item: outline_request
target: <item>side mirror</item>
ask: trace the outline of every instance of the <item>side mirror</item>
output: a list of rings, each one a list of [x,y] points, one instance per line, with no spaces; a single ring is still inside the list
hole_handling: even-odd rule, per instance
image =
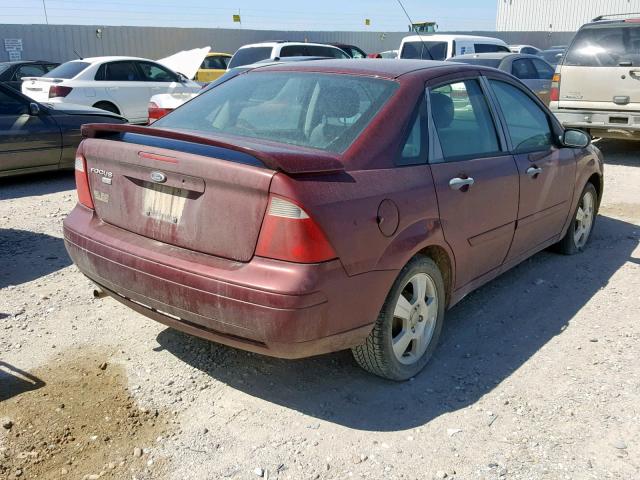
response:
[[[178,72],[178,75],[180,83],[185,83],[189,82],[189,79],[183,74]]]
[[[29,114],[32,116],[39,116],[41,111],[40,108],[39,104],[34,102],[31,102],[29,105]]]
[[[581,130],[570,129],[565,131],[562,138],[562,142],[564,146],[576,148],[585,148],[591,143],[591,139],[589,135],[585,132]]]

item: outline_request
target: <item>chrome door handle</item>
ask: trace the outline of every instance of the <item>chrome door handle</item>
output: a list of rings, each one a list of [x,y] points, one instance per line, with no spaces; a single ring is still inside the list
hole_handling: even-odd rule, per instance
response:
[[[526,174],[531,177],[534,177],[539,174],[543,171],[543,169],[539,167],[531,167],[526,170]]]
[[[450,180],[449,183],[450,188],[454,190],[459,190],[466,186],[470,186],[474,184],[475,182],[473,178],[465,178],[455,177]]]

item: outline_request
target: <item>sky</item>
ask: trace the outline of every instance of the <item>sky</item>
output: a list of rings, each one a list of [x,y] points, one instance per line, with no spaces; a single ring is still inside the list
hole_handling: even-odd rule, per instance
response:
[[[210,0],[0,0],[0,23],[45,23],[58,24],[124,25],[187,27],[206,27],[293,30],[407,31],[408,22],[397,0],[306,0],[237,0],[226,2],[217,2]],[[495,30],[497,0],[402,0],[413,21],[433,20],[437,22],[441,31],[462,30]],[[242,24],[233,23],[232,16],[240,12]],[[364,26],[367,18],[371,21],[371,26]]]

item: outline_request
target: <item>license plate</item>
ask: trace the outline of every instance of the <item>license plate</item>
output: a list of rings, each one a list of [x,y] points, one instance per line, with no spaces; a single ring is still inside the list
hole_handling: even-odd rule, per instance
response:
[[[163,222],[174,224],[179,224],[185,207],[188,192],[182,189],[155,184],[150,184],[144,189],[143,208],[143,214],[147,217]]]

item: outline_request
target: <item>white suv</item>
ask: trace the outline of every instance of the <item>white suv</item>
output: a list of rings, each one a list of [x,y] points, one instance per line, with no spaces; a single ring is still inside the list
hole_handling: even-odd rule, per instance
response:
[[[230,61],[228,67],[229,69],[259,62],[259,61],[287,57],[299,57],[303,56],[326,57],[345,59],[351,58],[348,54],[339,48],[331,45],[313,43],[295,42],[275,41],[246,45],[237,50]]]
[[[600,16],[579,29],[561,62],[556,68],[550,92],[550,108],[565,127],[585,129],[594,137],[640,140],[640,18],[610,19],[623,15]]]

